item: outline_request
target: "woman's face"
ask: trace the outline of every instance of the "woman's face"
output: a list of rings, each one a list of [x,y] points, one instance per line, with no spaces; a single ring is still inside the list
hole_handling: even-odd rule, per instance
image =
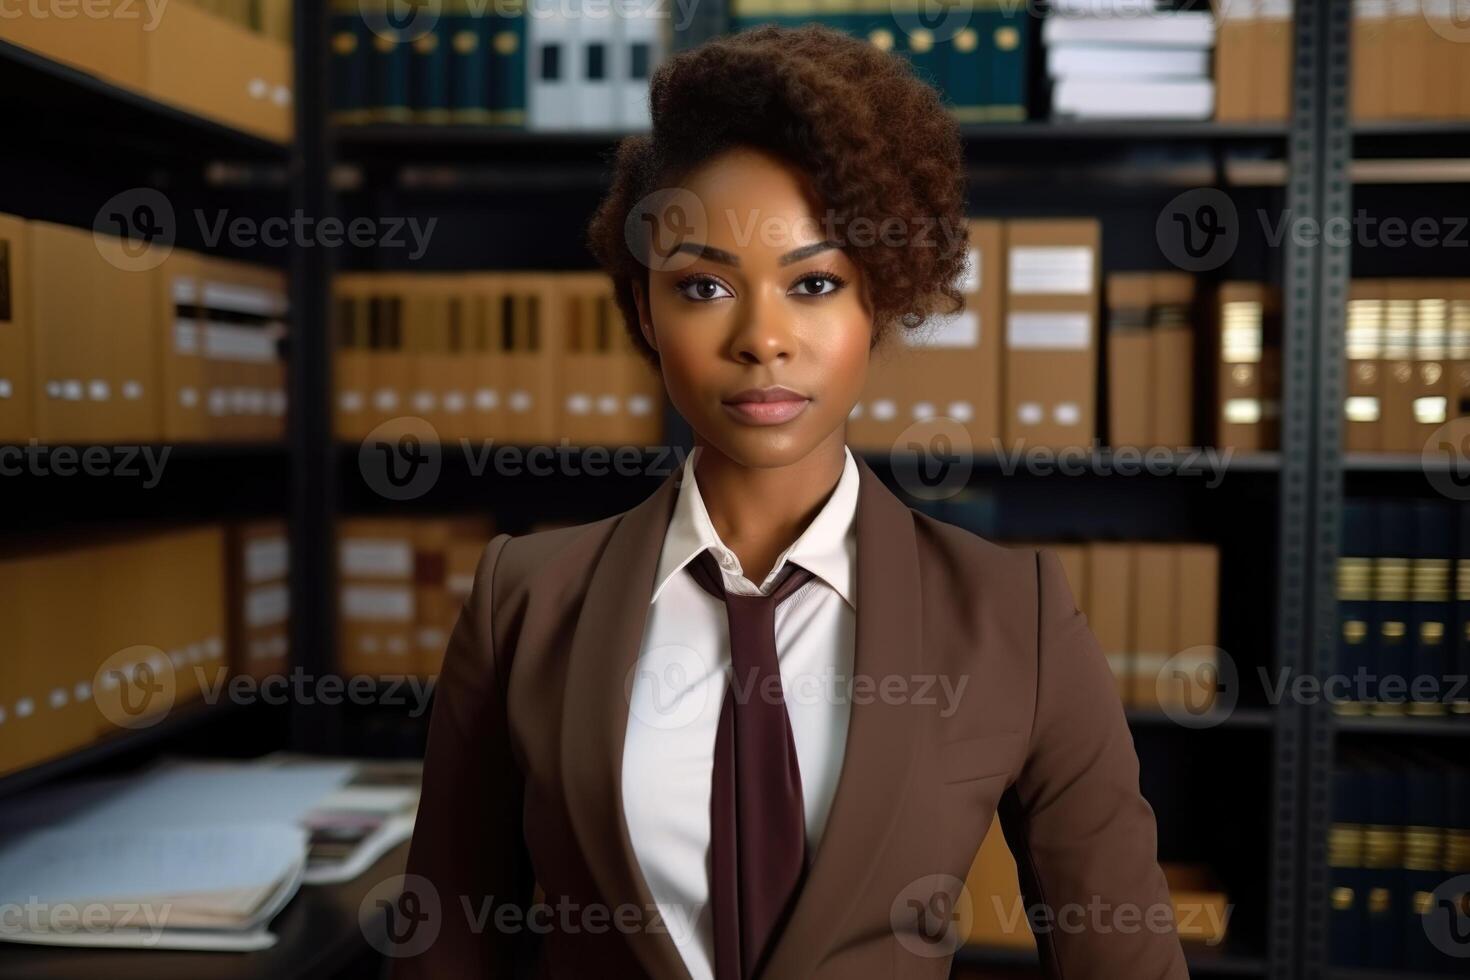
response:
[[[659,226],[666,237],[656,240],[647,296],[635,287],[645,338],[659,353],[664,383],[674,405],[705,443],[746,467],[775,467],[798,461],[835,433],[845,442],[845,420],[864,387],[873,325],[859,269],[838,246],[825,244],[832,232],[802,173],[778,158],[757,150],[739,147],[708,161],[665,199]]]

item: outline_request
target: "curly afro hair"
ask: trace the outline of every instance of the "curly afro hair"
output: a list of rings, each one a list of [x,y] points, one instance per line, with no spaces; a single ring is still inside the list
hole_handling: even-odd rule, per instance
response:
[[[631,247],[625,232],[631,212],[658,190],[674,186],[708,160],[737,145],[759,148],[789,161],[808,177],[835,228],[905,229],[903,236],[877,234],[843,248],[862,272],[874,321],[873,346],[880,344],[896,324],[914,328],[932,314],[957,313],[964,305],[959,286],[967,252],[964,162],[957,125],[934,89],[915,77],[906,61],[869,43],[823,25],[811,24],[795,28],[764,25],[713,40],[668,58],[652,76],[650,92],[652,132],[625,137],[617,147],[612,185],[587,227],[589,248],[613,281],[617,301],[635,346],[656,365],[658,356],[642,336],[631,284],[647,285],[648,265]]]

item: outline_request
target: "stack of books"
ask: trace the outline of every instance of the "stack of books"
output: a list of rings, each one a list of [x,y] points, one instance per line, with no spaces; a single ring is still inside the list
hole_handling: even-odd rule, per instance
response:
[[[1213,116],[1215,96],[1210,60],[1215,41],[1215,20],[1209,11],[1157,10],[1154,3],[1132,3],[1125,14],[1117,4],[1101,5],[1077,0],[1055,4],[1043,27],[1047,73],[1052,89],[1052,114],[1054,118],[1204,120]]]

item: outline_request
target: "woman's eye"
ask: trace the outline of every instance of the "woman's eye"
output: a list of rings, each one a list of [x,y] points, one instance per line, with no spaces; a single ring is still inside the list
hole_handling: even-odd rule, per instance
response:
[[[708,278],[693,278],[681,283],[678,288],[681,295],[688,299],[701,302],[731,296],[724,286],[716,280]]]
[[[804,296],[817,296],[835,292],[840,285],[836,278],[828,275],[811,275],[800,280],[795,288],[798,294]]]

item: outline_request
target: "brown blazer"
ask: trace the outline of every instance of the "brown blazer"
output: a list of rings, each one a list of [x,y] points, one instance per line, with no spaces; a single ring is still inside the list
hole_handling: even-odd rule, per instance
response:
[[[867,697],[855,696],[840,777],[824,836],[765,976],[774,980],[947,977],[955,944],[948,913],[996,811],[1021,872],[1027,909],[1045,902],[1040,959],[1051,977],[1171,980],[1188,976],[1157,854],[1155,815],[1140,794],[1136,753],[1109,667],[1071,595],[1058,559],[1048,551],[1007,549],[907,508],[858,457],[855,674],[873,680]],[[396,949],[395,977],[689,977],[637,864],[622,812],[620,766],[629,708],[627,687],[643,638],[654,574],[677,493],[677,469],[644,503],[602,521],[491,541],[481,561],[471,595],[451,638],[437,689],[406,887],[429,930]],[[942,674],[962,696],[947,700],[925,684]]]

